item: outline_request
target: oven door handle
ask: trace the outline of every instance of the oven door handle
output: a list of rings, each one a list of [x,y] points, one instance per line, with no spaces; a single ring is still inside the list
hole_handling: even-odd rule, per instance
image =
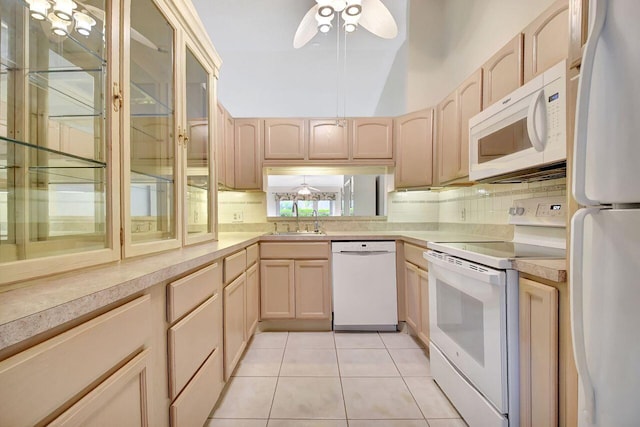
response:
[[[433,264],[455,272],[489,284],[498,286],[504,284],[504,277],[505,273],[501,271],[488,268],[487,267],[465,261],[461,261],[460,265],[453,262],[457,259],[450,257],[445,258],[442,254],[430,250],[423,253],[424,258]]]

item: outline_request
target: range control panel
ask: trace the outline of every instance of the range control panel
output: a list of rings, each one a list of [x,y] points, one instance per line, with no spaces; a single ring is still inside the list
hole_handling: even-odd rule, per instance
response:
[[[509,224],[520,225],[533,225],[562,227],[566,226],[566,196],[554,196],[552,197],[545,197],[515,200],[513,206],[509,208]]]

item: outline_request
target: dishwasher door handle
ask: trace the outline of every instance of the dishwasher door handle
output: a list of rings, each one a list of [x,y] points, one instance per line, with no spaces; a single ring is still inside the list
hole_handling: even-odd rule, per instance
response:
[[[367,255],[377,255],[393,253],[394,252],[384,251],[343,251],[336,253],[338,254],[351,255],[362,255],[360,256]]]

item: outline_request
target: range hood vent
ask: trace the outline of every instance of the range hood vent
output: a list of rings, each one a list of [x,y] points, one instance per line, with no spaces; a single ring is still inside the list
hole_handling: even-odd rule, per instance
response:
[[[478,182],[485,183],[523,183],[543,181],[562,178],[566,178],[566,162],[562,160],[562,162],[534,168],[516,171],[515,172],[503,175],[491,177],[483,180],[479,180]]]

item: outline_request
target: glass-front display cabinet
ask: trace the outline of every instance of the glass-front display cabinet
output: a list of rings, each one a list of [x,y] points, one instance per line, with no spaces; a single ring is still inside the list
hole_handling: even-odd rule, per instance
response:
[[[219,60],[192,6],[183,0],[82,0],[0,0],[0,285],[137,255],[170,249],[215,238],[215,195],[211,112],[215,103],[215,85]]]

